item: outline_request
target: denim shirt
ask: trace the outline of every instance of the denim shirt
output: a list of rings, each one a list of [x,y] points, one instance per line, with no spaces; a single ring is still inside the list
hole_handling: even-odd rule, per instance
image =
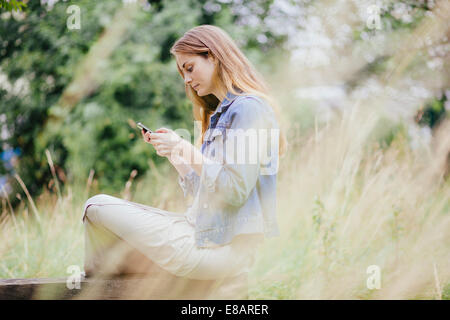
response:
[[[189,195],[195,196],[195,200],[188,210],[195,215],[195,239],[197,247],[211,247],[230,243],[235,236],[242,234],[263,234],[267,237],[278,236],[279,232],[276,216],[276,188],[278,165],[278,151],[279,127],[273,110],[267,102],[256,95],[249,94],[235,95],[229,92],[211,117],[209,127],[205,134],[201,150],[206,159],[202,166],[200,177],[193,169],[183,177],[179,176],[178,181],[184,193],[185,197]]]

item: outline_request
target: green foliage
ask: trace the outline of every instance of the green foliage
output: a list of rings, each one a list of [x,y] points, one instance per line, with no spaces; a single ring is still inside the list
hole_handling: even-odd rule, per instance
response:
[[[27,7],[27,6],[23,1],[13,0],[0,0],[0,9],[4,9],[7,11],[11,11],[15,10],[16,11],[22,11],[22,9]]]
[[[374,129],[372,131],[368,140],[371,141],[376,142],[380,147],[384,149],[388,148],[397,136],[401,134],[406,135],[406,127],[402,122],[398,122],[390,119],[386,117],[381,117],[376,124]]]
[[[390,32],[403,29],[411,30],[418,26],[426,15],[431,12],[432,8],[431,3],[427,1],[415,0],[403,0],[397,1],[390,1],[382,5],[373,4],[378,7],[379,12],[372,12],[372,15],[379,15],[380,21],[380,27],[383,32]],[[353,30],[353,35],[355,39],[361,40],[364,35],[373,35],[381,31],[375,28],[369,28],[365,22],[360,29]]]
[[[80,76],[77,72],[92,48],[112,25],[114,16],[125,8],[122,1],[92,1],[83,0],[72,3],[59,1],[51,8],[45,7],[37,1],[29,2],[23,20],[12,17],[0,19],[0,72],[5,74],[12,88],[24,82],[24,89],[14,92],[0,89],[1,114],[5,114],[9,138],[2,140],[3,146],[20,149],[22,154],[16,171],[22,178],[33,196],[37,196],[52,177],[44,150],[49,149],[55,164],[71,182],[85,184],[91,169],[95,170],[95,175],[100,191],[113,193],[122,190],[132,170],[138,170],[138,178],[143,176],[148,169],[150,159],[157,165],[166,160],[156,155],[151,145],[143,143],[140,132],[134,124],[139,121],[154,129],[161,127],[188,129],[193,136],[193,122],[191,105],[185,95],[183,81],[177,71],[175,61],[170,55],[169,50],[173,43],[189,29],[203,23],[215,24],[224,28],[238,42],[247,44],[241,48],[248,53],[254,63],[268,65],[264,61],[282,40],[272,35],[264,55],[253,40],[260,31],[260,27],[242,28],[233,25],[234,16],[224,3],[221,12],[210,12],[205,9],[205,1],[151,1],[150,9],[140,8],[126,26],[126,31],[112,54],[105,59],[94,62],[93,69],[97,63],[102,65],[99,84],[70,108],[60,99],[76,76]],[[81,10],[81,30],[69,30],[66,25],[69,15],[66,11],[70,4],[77,4]],[[17,183],[11,183],[16,189],[11,193],[22,192]],[[92,81],[89,75],[81,75],[83,81]],[[0,164],[0,173],[10,172]]]
[[[353,30],[353,37],[355,41],[365,41],[368,43],[373,42],[376,37],[382,35],[392,35],[396,33],[400,34],[402,31],[407,32],[413,30],[422,23],[424,18],[431,13],[432,7],[432,3],[427,1],[413,0],[402,0],[398,1],[387,1],[383,4],[372,4],[380,11],[370,14],[379,18],[379,28],[369,27],[367,21],[363,21],[361,25]],[[349,87],[353,87],[364,77],[369,77],[375,74],[381,74],[386,70],[391,57],[387,55],[376,56],[376,58],[370,62],[348,82]]]
[[[420,108],[416,116],[416,121],[419,125],[424,126],[428,126],[432,128],[436,127],[442,120],[446,118],[447,114],[445,108],[445,104],[448,99],[446,94],[442,94],[441,98],[434,98],[429,102],[422,108]]]
[[[431,4],[427,1],[413,0],[404,0],[400,1],[394,1],[388,4],[387,8],[382,12],[381,17],[383,20],[383,26],[389,30],[408,29],[414,29],[422,20],[426,15],[432,8]],[[410,18],[406,19],[402,17],[402,13],[407,13]],[[394,12],[398,12],[398,14],[394,14]]]
[[[443,300],[450,300],[450,283],[448,283],[444,286],[443,290],[442,297]]]

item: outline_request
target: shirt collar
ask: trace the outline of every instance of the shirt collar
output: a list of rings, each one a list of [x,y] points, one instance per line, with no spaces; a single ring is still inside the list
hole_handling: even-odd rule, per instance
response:
[[[217,108],[216,110],[211,117],[215,116],[218,113],[222,113],[224,110],[226,108],[234,101],[237,96],[230,91],[228,91],[225,98]],[[237,89],[237,92],[242,93],[243,91],[239,89]]]

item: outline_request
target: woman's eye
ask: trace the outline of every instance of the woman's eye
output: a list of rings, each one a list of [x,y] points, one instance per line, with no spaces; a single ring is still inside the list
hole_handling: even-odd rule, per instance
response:
[[[191,67],[188,69],[187,70],[188,72],[192,72],[193,68]]]

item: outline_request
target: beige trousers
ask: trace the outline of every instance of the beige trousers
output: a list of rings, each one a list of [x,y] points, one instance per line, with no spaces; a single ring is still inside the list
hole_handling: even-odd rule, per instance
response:
[[[114,254],[120,255],[120,253],[112,253],[113,259],[105,260],[104,256],[109,252],[111,258],[112,247],[121,248],[117,244],[122,244],[122,248],[132,248],[136,249],[161,268],[174,275],[199,280],[211,280],[238,276],[248,272],[254,262],[257,248],[261,241],[261,235],[241,235],[234,238],[232,243],[214,248],[200,248],[195,245],[194,227],[189,224],[184,214],[167,211],[103,194],[99,194],[88,199],[84,206],[83,219],[85,230],[85,270],[96,270],[101,268],[105,271],[104,261],[114,261]],[[108,269],[114,271],[114,266]]]

